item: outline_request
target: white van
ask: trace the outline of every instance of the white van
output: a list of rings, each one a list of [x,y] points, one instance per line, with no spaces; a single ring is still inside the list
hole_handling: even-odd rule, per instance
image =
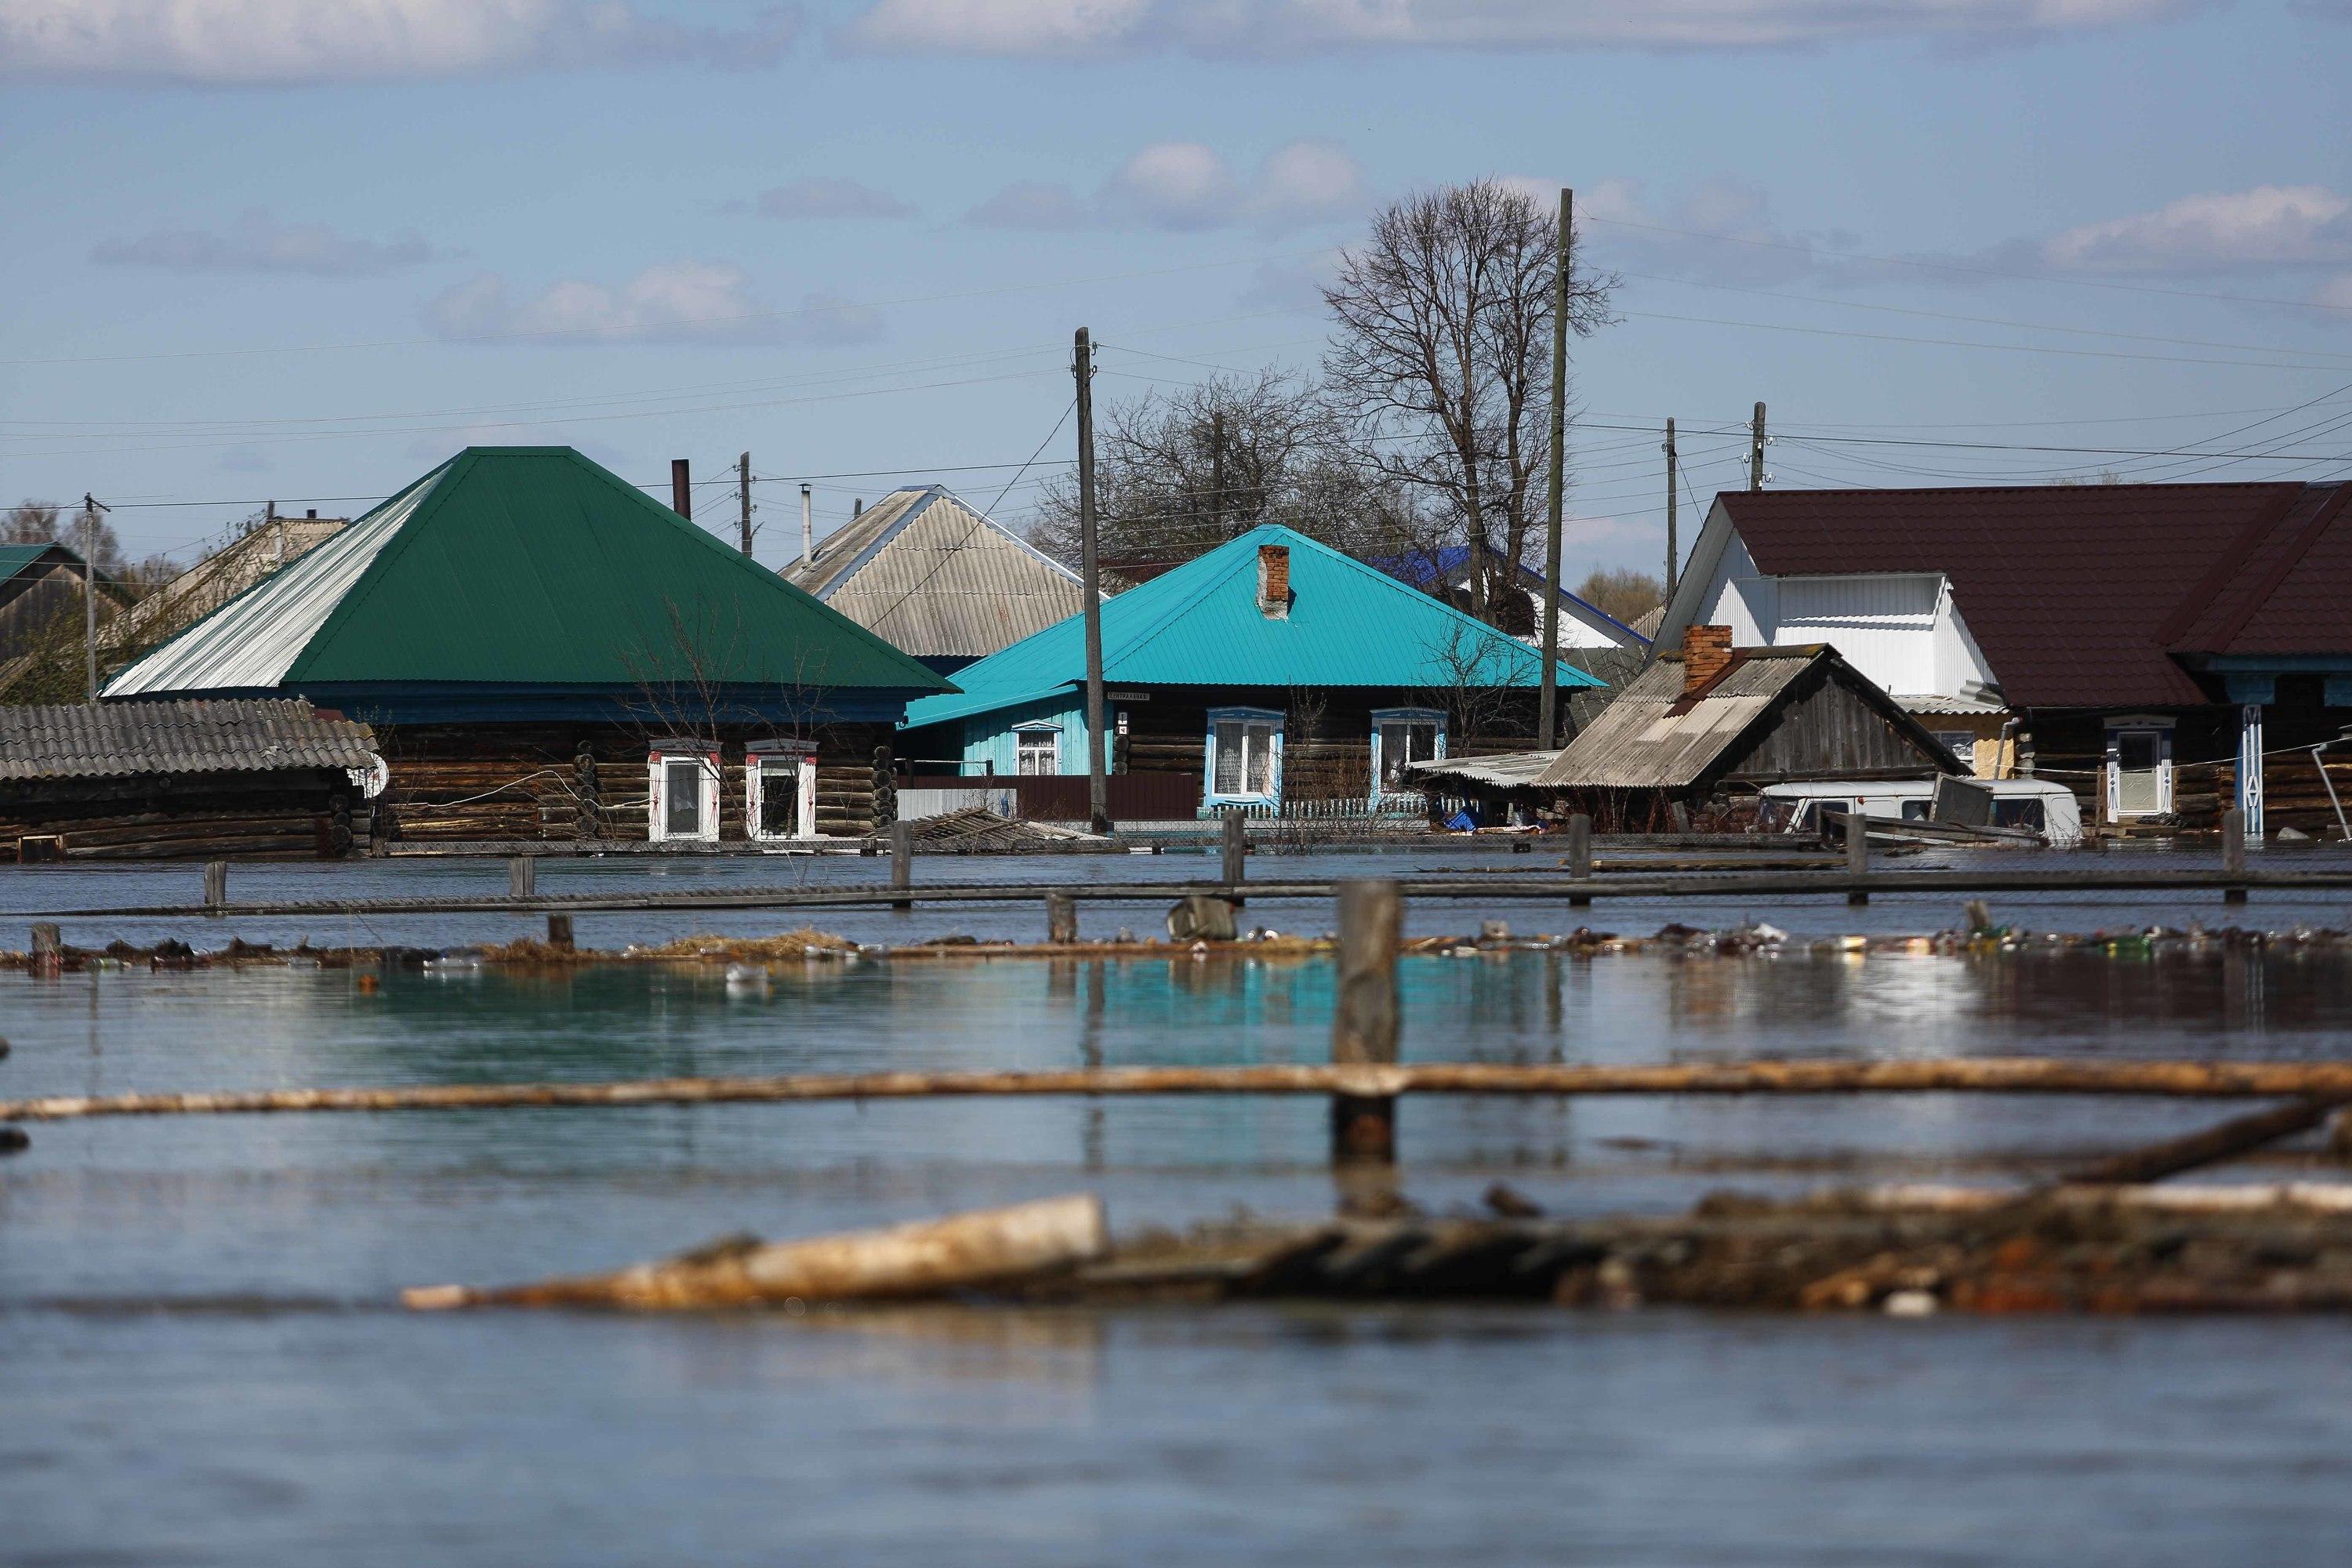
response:
[[[1759,825],[1763,831],[1807,835],[1820,832],[1819,811],[1824,805],[1835,811],[1857,811],[1867,816],[1921,822],[1929,820],[1937,781],[1874,781],[1847,780],[1774,784],[1762,789]],[[2079,805],[2070,788],[2053,781],[2031,778],[1962,781],[1992,795],[1990,826],[2038,831],[2052,847],[2077,847],[2083,839]]]

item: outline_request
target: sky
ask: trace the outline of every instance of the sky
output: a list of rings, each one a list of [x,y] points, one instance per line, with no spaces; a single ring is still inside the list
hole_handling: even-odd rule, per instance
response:
[[[350,516],[469,444],[569,444],[666,498],[670,458],[691,461],[699,521],[732,536],[737,455],[751,453],[759,556],[779,565],[799,553],[799,484],[810,482],[820,536],[897,484],[940,482],[1018,526],[1044,480],[1072,460],[1070,335],[1083,324],[1098,342],[1097,400],[1167,392],[1222,369],[1315,368],[1328,331],[1316,287],[1383,202],[1482,175],[1575,195],[1587,259],[1620,273],[1615,323],[1575,345],[1568,569],[1662,563],[1666,480],[1660,426],[1678,420],[1684,548],[1709,494],[1743,482],[1748,418],[1767,403],[1770,486],[2352,477],[2352,0],[838,0],[796,6],[592,0],[0,0],[0,197],[10,222],[0,341],[0,500],[99,498],[131,552],[194,553],[264,503]]]

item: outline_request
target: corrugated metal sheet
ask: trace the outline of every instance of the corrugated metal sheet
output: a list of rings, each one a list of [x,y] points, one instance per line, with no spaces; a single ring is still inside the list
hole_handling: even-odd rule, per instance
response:
[[[5,584],[40,560],[43,555],[54,546],[42,543],[0,545],[0,584]]]
[[[1463,758],[1447,758],[1408,763],[1410,773],[1434,780],[1456,779],[1495,787],[1525,787],[1533,785],[1560,753],[1554,751],[1532,751]]]
[[[953,689],[914,659],[789,584],[569,447],[472,447],[355,522],[342,533],[122,672],[107,695],[342,687],[450,686],[634,689],[651,683],[691,680],[780,687],[936,692]]]
[[[349,526],[343,519],[285,518],[262,526],[201,562],[104,624],[99,634],[102,648],[134,647],[165,638],[228,603],[276,571],[306,555]]]
[[[1534,649],[1394,578],[1289,529],[1266,524],[1104,604],[1101,613],[1105,675],[1115,685],[1156,686],[1445,689],[1455,685],[1533,688],[1539,680],[1540,660]],[[1084,679],[1083,617],[1075,616],[956,673],[964,695],[924,700],[908,709],[909,727],[990,711]],[[1268,616],[1257,605],[1257,552],[1266,544],[1287,546],[1292,598],[1286,616]],[[1601,684],[1564,662],[1559,677],[1562,690]]]
[[[938,486],[892,492],[821,545],[814,562],[794,563],[784,576],[905,652],[923,658],[982,658],[1081,611],[1085,594],[1079,577]]]
[[[215,701],[163,701],[119,704],[0,708],[0,780],[26,781],[320,769],[366,769],[377,763],[371,728],[338,716],[322,716],[307,702],[287,700],[234,700]]]
[[[1546,787],[1678,788],[1695,783],[1714,761],[1774,704],[1776,699],[1826,654],[1816,650],[1751,649],[1684,713],[1671,712],[1683,696],[1683,665],[1678,658],[1652,663],[1534,782]]]

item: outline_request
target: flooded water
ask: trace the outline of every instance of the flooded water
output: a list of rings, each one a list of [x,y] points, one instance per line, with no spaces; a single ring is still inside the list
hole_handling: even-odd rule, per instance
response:
[[[1418,1309],[956,1311],[642,1321],[583,1314],[404,1316],[388,1304],[402,1286],[604,1268],[730,1232],[812,1233],[1076,1190],[1101,1192],[1117,1227],[1330,1210],[1322,1106],[1302,1099],[734,1106],[38,1123],[0,1186],[0,1563],[2337,1563],[2352,1550],[2352,1325],[2331,1321],[1893,1321]],[[553,976],[403,970],[367,992],[349,972],[296,968],[0,977],[0,1096],[201,1088],[460,1082],[714,1073],[1324,1059],[1331,977],[1323,962],[887,962],[784,966],[758,996],[693,967],[607,967]],[[1487,956],[1404,963],[1406,1054],[1506,1062],[2005,1054],[2334,1058],[2352,1047],[2352,960],[2333,947],[2194,955]],[[1777,1191],[1851,1179],[1996,1179],[2213,1120],[2213,1108],[1951,1097],[1844,1102],[1411,1100],[1400,1120],[1404,1190],[1432,1210],[1466,1207],[1500,1178],[1559,1213],[1678,1206],[1723,1185]],[[1942,900],[1785,900],[1569,911],[1505,899],[1411,912],[1416,931],[1464,930],[1500,911],[1520,931],[1766,919],[1801,933],[1950,926]],[[1997,913],[2037,929],[2352,923],[2343,900],[2256,898],[2245,911],[2209,900],[2006,900]],[[360,897],[503,889],[499,865],[236,868],[233,896]],[[856,860],[545,865],[541,887],[869,879],[881,868]],[[0,878],[0,914],[194,898],[194,867]],[[821,923],[866,941],[1039,932],[1041,914],[1014,910],[828,911]],[[1197,857],[942,864],[939,879],[1197,877]],[[793,922],[737,915],[583,916],[581,940],[601,945]],[[439,944],[520,935],[535,918],[410,917],[357,938]],[[1252,875],[1412,870],[1427,853],[1253,859]],[[227,939],[220,922],[73,925],[67,940]],[[237,922],[249,939],[345,941],[318,922]],[[1328,910],[1251,905],[1253,920],[1319,930]],[[1149,906],[1085,908],[1086,922],[1148,924]]]

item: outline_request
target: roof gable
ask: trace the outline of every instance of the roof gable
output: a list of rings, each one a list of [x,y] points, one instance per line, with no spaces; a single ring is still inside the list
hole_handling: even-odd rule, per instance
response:
[[[2111,485],[1819,491],[1725,492],[1717,500],[1760,572],[1771,577],[1937,572],[1950,579],[1955,601],[2009,702],[2028,708],[2200,704],[2208,699],[2173,656],[2260,647],[2273,652],[2352,652],[2352,621],[2339,606],[2352,591],[2352,539],[2334,541],[2347,528],[2341,487],[2278,483]]]
[[[1101,615],[1105,679],[1124,685],[1432,689],[1456,685],[1466,668],[1481,685],[1532,687],[1540,679],[1540,659],[1533,648],[1386,574],[1286,528],[1265,524],[1103,604]],[[908,710],[908,724],[926,723],[1011,705],[1084,679],[1083,616],[1074,616],[957,673],[961,696],[927,700]],[[1286,617],[1268,617],[1257,606],[1256,563],[1260,545],[1287,545],[1293,601]],[[1558,677],[1562,689],[1601,684],[1564,663]]]
[[[893,491],[823,542],[813,558],[784,569],[785,578],[907,652],[924,658],[982,658],[1078,612],[1084,606],[1081,578],[939,485]]]
[[[686,679],[826,689],[952,689],[919,663],[732,550],[573,450],[563,447],[470,447],[117,676],[107,695],[319,686],[455,684],[617,689]]]

